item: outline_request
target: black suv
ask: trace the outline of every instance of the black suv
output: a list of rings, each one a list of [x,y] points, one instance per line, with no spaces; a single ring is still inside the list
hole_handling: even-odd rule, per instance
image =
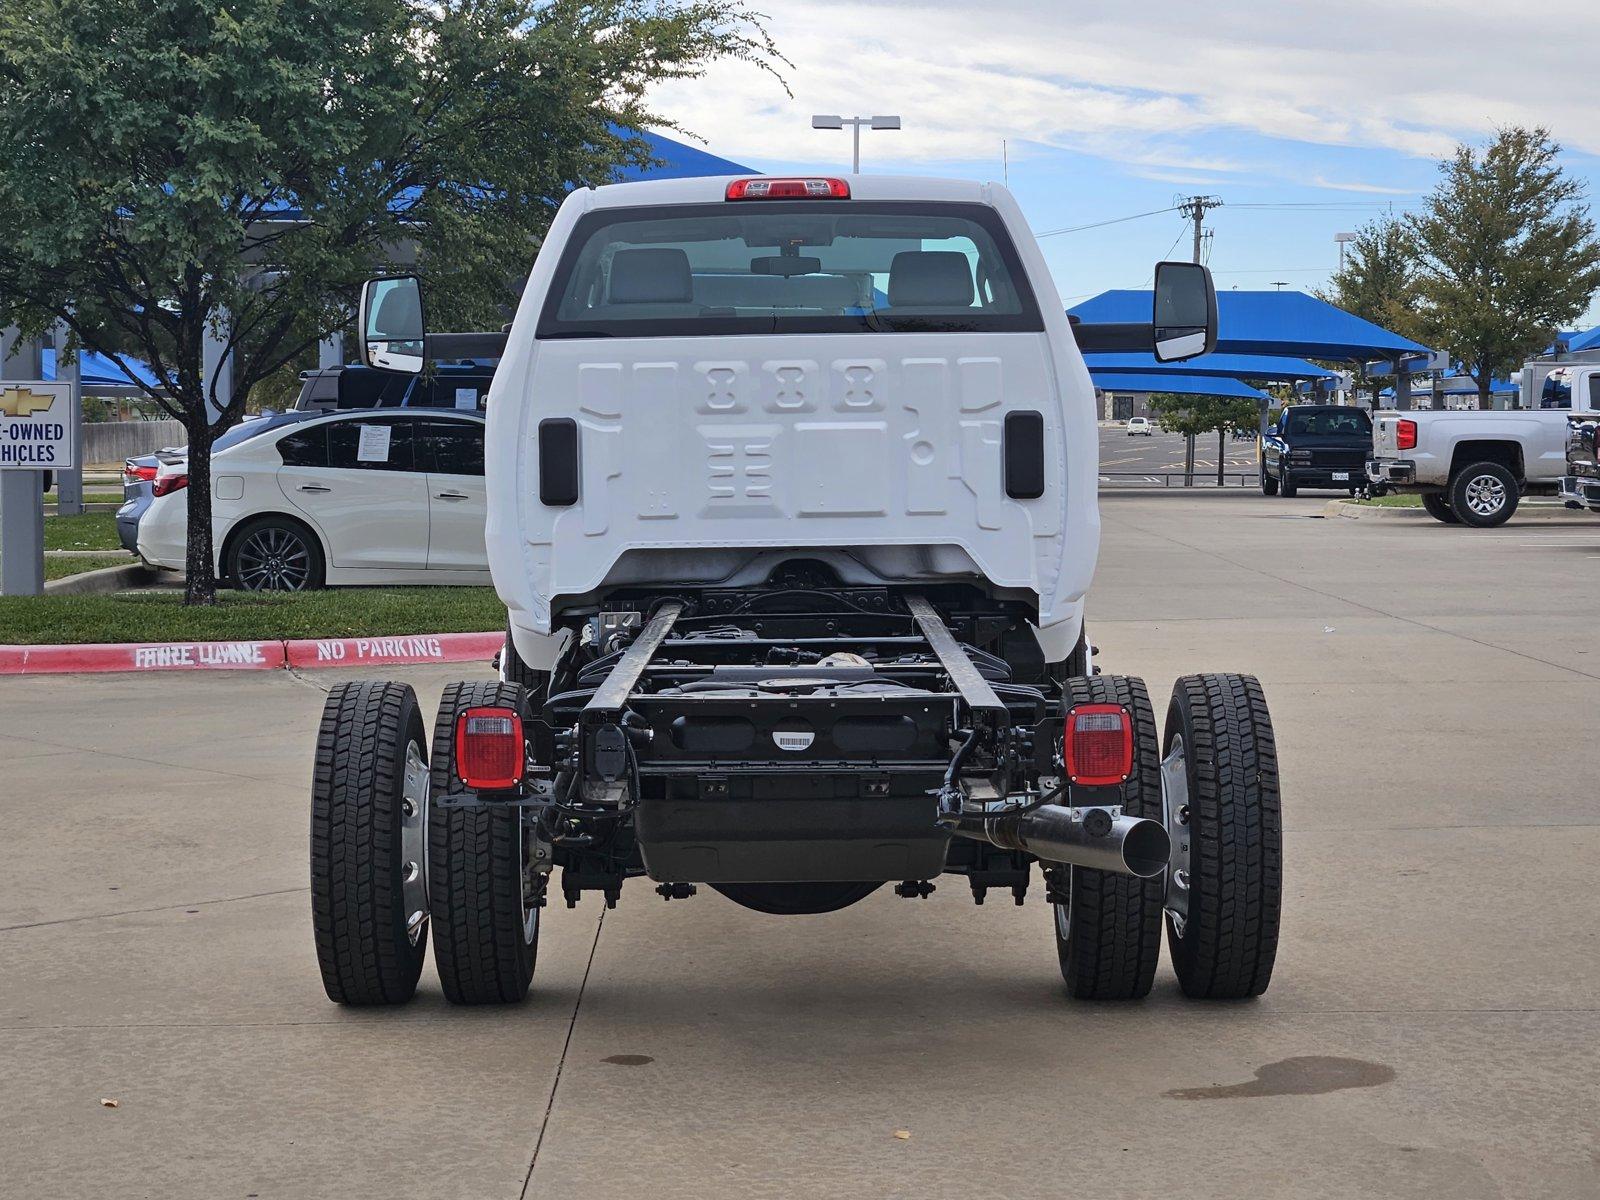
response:
[[[1357,407],[1329,405],[1299,405],[1285,408],[1276,423],[1262,436],[1260,482],[1264,495],[1294,497],[1300,487],[1334,488],[1354,494],[1365,482],[1365,462],[1372,452],[1373,425],[1367,412]]]

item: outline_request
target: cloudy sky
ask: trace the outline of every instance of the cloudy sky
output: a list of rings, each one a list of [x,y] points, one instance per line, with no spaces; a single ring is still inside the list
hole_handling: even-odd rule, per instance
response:
[[[849,169],[850,132],[811,131],[811,113],[898,113],[902,132],[863,132],[863,169],[1009,180],[1039,234],[1168,207],[1182,194],[1215,193],[1225,205],[1209,216],[1210,262],[1221,288],[1315,287],[1338,262],[1334,233],[1415,205],[1436,180],[1436,161],[1459,141],[1481,141],[1498,123],[1545,124],[1567,148],[1567,164],[1600,200],[1600,107],[1593,96],[1600,7],[1594,0],[1373,0],[1084,3],[1080,0],[755,0],[791,67],[783,71],[794,98],[758,70],[737,63],[659,91],[657,106],[704,139],[708,150],[762,170]],[[1063,296],[1080,298],[1110,287],[1147,286],[1152,262],[1169,254],[1187,258],[1188,241],[1179,215],[1169,212],[1043,239]]]

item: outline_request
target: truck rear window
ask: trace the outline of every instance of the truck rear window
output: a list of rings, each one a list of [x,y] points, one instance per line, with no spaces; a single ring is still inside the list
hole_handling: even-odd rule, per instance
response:
[[[630,337],[789,333],[1039,331],[1043,322],[1015,249],[996,213],[983,205],[841,201],[760,202],[598,210],[580,219],[561,258],[537,328],[539,338]]]

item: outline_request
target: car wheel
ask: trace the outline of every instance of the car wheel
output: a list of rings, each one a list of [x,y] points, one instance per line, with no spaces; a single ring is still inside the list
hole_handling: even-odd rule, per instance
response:
[[[1058,961],[1067,992],[1073,999],[1126,1000],[1145,997],[1151,989],[1161,941],[1162,880],[1140,878],[1076,866],[1052,866],[1049,875]],[[1066,680],[1063,704],[1098,703],[1120,704],[1132,714],[1135,746],[1133,774],[1121,790],[1120,802],[1127,815],[1162,821],[1162,796],[1158,738],[1150,700],[1143,681],[1134,677],[1103,675]]]
[[[1432,517],[1439,522],[1452,525],[1461,524],[1461,520],[1455,513],[1445,495],[1441,493],[1422,494],[1421,501],[1423,509]]]
[[[1279,491],[1279,481],[1268,473],[1264,465],[1260,469],[1260,484],[1263,494],[1269,497],[1276,496]]]
[[[1175,683],[1166,723],[1166,754],[1161,770],[1171,782],[1166,802],[1177,804],[1175,845],[1165,906],[1171,960],[1184,994],[1194,998],[1237,999],[1260,995],[1268,987],[1275,960],[1281,907],[1282,851],[1280,793],[1274,736],[1262,688],[1253,676],[1233,674],[1205,674],[1182,677]]]
[[[1290,477],[1286,476],[1282,479],[1280,486],[1281,494],[1286,498],[1293,498],[1297,496],[1298,492],[1298,486],[1292,482]]]
[[[336,685],[325,703],[314,761],[310,850],[310,887],[316,948],[325,990],[330,999],[348,1005],[393,1005],[407,1002],[415,992],[426,947],[428,911],[425,844],[429,793],[429,771],[421,717],[413,688],[397,682],[346,682]]]
[[[1515,513],[1519,498],[1518,484],[1514,475],[1505,467],[1497,463],[1479,462],[1458,471],[1450,481],[1448,492],[1450,507],[1464,525],[1479,528],[1495,527],[1504,523]]]
[[[298,591],[321,588],[325,580],[325,567],[320,543],[304,526],[287,518],[268,516],[250,521],[232,537],[225,567],[226,574],[239,589],[249,591]]]

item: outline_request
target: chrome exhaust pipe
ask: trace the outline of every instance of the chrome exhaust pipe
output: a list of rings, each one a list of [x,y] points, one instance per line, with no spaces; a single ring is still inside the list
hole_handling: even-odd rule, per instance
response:
[[[1116,817],[1106,808],[1046,804],[1025,812],[991,817],[976,817],[958,826],[955,832],[1005,849],[1026,852],[1044,861],[1064,863],[1142,878],[1153,878],[1166,872],[1172,850],[1167,829],[1158,821],[1121,815]]]

